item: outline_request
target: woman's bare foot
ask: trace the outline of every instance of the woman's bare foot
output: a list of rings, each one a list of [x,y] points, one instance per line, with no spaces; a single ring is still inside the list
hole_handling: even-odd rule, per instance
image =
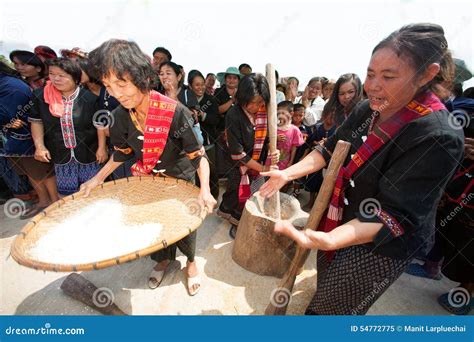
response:
[[[160,286],[161,282],[162,282],[165,275],[166,270],[170,263],[170,260],[165,260],[161,262],[156,264],[153,269],[148,279],[148,285],[151,289],[155,289]]]
[[[188,286],[188,290],[190,295],[193,296],[198,293],[199,290],[201,285],[200,283],[199,272],[197,265],[195,261],[191,262],[188,261],[187,264],[186,271]]]
[[[154,266],[154,270],[157,271],[162,271],[166,269],[170,262],[170,260],[164,260],[159,263],[158,263]]]

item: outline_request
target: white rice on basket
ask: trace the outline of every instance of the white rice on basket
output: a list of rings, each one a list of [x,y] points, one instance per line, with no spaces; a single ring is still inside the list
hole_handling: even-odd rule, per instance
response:
[[[40,238],[29,252],[30,256],[36,260],[48,263],[65,264],[82,264],[95,262],[108,259],[127,254],[152,245],[158,238],[162,229],[162,225],[158,223],[130,224],[125,224],[125,207],[118,199],[103,199],[91,203],[79,210],[50,229],[47,234]]]

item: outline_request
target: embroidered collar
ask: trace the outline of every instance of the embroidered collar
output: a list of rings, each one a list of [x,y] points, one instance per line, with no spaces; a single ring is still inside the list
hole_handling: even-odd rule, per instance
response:
[[[62,95],[63,102],[64,101],[69,102],[74,101],[77,97],[80,91],[80,87],[76,87],[76,91],[75,89],[74,93],[67,97],[67,96]]]

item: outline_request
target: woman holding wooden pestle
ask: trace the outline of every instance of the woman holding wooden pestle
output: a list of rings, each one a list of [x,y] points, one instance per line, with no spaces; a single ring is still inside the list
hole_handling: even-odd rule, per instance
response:
[[[317,231],[298,231],[288,222],[281,221],[276,224],[275,231],[291,237],[303,248],[318,249],[317,290],[305,314],[324,315],[364,315],[371,306],[400,275],[413,258],[429,251],[434,233],[436,208],[445,187],[462,159],[463,147],[463,131],[454,127],[449,113],[439,99],[431,91],[432,87],[441,82],[451,82],[453,75],[453,63],[442,27],[434,24],[413,24],[401,28],[379,43],[373,50],[364,86],[369,99],[361,102],[334,135],[298,163],[285,170],[261,173],[271,179],[259,190],[263,196],[270,196],[288,182],[324,168],[328,163],[337,141],[344,140],[351,143],[351,155],[340,170],[326,218]]]

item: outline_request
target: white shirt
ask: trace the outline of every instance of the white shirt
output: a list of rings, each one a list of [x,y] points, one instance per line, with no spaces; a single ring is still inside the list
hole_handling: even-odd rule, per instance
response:
[[[318,96],[318,97],[312,100],[310,105],[309,107],[305,109],[305,115],[303,120],[303,124],[307,126],[314,126],[321,118],[322,113],[324,108],[325,102],[322,98],[323,97]],[[295,99],[295,103],[302,103],[302,97],[298,97]]]

